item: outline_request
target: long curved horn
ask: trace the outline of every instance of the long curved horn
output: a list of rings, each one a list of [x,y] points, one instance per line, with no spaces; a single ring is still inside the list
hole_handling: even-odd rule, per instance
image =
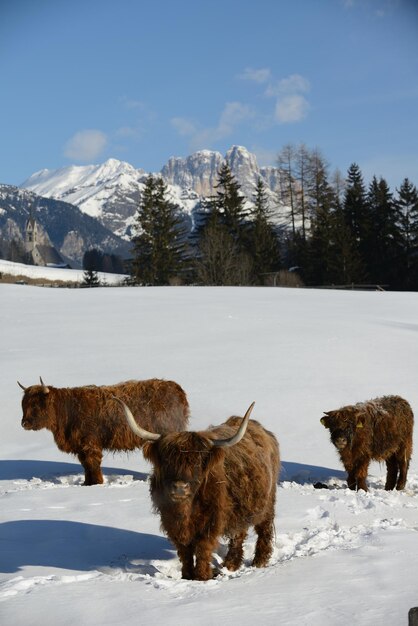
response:
[[[230,447],[238,443],[242,439],[245,434],[247,428],[250,415],[255,404],[254,401],[247,410],[245,415],[240,426],[235,435],[230,438],[226,439],[217,440],[213,440],[213,447]]]
[[[40,377],[40,382],[42,386],[43,390],[43,392],[47,394],[48,392],[49,394],[49,389],[44,383],[42,379],[42,377]]]
[[[127,422],[133,432],[138,436],[145,440],[152,441],[158,440],[161,436],[160,434],[152,433],[144,429],[138,425],[132,413],[126,404],[119,398],[112,396],[122,407],[124,411]]]
[[[26,391],[27,388],[22,385],[18,380],[17,383],[22,390],[25,391]]]

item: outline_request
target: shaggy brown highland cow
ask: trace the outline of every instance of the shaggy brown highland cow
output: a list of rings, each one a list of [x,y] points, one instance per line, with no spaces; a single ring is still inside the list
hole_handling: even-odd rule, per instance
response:
[[[325,416],[320,420],[323,425],[330,430],[331,441],[338,450],[341,460],[348,474],[347,480],[348,486],[351,490],[359,489],[368,490],[366,480],[370,460],[386,461],[387,473],[385,489],[390,490],[394,489],[401,490],[405,487],[410,458],[412,453],[413,423],[414,419],[412,410],[408,402],[399,396],[385,396],[362,403],[346,406],[337,410],[325,412]]]
[[[143,455],[153,464],[150,491],[155,511],[160,514],[162,528],[176,547],[182,566],[182,578],[208,581],[214,574],[211,566],[212,554],[222,536],[229,538],[229,547],[223,566],[231,570],[238,570],[243,560],[243,544],[250,526],[254,526],[258,536],[253,563],[257,568],[266,566],[271,555],[274,527],[276,485],[280,464],[278,443],[274,435],[262,427],[257,421],[249,420],[252,404],[243,418],[231,417],[224,424],[199,432],[183,432],[160,435],[145,432],[139,428],[129,408],[125,404],[124,409],[128,422],[135,433],[148,441],[143,444]]]
[[[101,470],[102,454],[103,450],[118,451],[129,451],[141,446],[144,441],[135,435],[127,425],[122,410],[116,412],[113,396],[129,403],[140,417],[144,427],[153,429],[160,434],[187,428],[189,409],[186,395],[182,388],[175,382],[156,379],[123,382],[112,386],[89,386],[70,388],[57,388],[45,385],[41,378],[41,384],[25,388],[19,383],[24,392],[22,403],[23,414],[22,425],[26,430],[37,430],[46,428],[50,430],[59,449],[77,456],[85,471],[85,485],[103,484],[103,475]]]

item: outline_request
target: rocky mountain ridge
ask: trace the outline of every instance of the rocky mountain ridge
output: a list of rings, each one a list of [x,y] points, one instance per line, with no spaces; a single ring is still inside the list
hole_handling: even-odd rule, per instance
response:
[[[128,163],[114,159],[110,159],[100,165],[70,166],[55,170],[42,170],[29,177],[21,186],[43,196],[65,201],[75,205],[84,213],[99,220],[102,224],[116,235],[127,240],[131,238],[136,212],[147,173],[142,169],[136,169]],[[259,176],[264,180],[271,202],[278,205],[278,193],[280,185],[280,169],[273,167],[259,168],[256,157],[245,148],[240,146],[234,146],[229,149],[224,158],[218,151],[202,150],[184,158],[172,156],[159,173],[167,183],[169,198],[178,205],[185,219],[193,223],[193,213],[202,198],[212,195],[216,192],[217,175],[222,164],[226,161],[241,187],[242,192],[250,202]]]
[[[8,243],[13,242],[24,243],[26,223],[30,217],[34,217],[40,226],[41,238],[46,238],[56,248],[63,258],[67,262],[73,267],[81,267],[84,252],[90,248],[96,247],[106,252],[117,254],[126,257],[130,252],[130,247],[128,243],[117,236],[96,219],[83,213],[79,208],[71,204],[52,198],[43,197],[33,192],[10,185],[0,185],[0,249]]]

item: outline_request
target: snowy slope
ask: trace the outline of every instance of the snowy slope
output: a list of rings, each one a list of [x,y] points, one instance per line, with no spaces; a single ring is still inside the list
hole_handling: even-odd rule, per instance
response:
[[[0,467],[1,522],[0,527],[0,621],[18,626],[141,624],[267,625],[346,626],[394,625],[406,623],[409,608],[418,604],[416,547],[418,536],[418,456],[413,456],[406,492],[384,492],[384,466],[371,464],[368,494],[345,489],[344,473],[319,419],[323,411],[383,394],[398,393],[408,399],[416,412],[418,406],[417,367],[418,294],[347,292],[250,288],[134,288],[83,290],[54,290],[0,284],[1,353],[0,386],[3,428]],[[27,432],[20,427],[20,390],[15,381],[33,385],[40,374],[51,385],[103,384],[130,378],[162,377],[175,379],[187,390],[192,411],[191,428],[200,429],[243,411],[255,400],[254,416],[278,435],[284,464],[277,496],[275,549],[269,568],[258,570],[249,567],[255,536],[247,537],[245,564],[237,573],[227,573],[207,583],[182,581],[177,556],[159,529],[159,520],[151,511],[146,479],[150,468],[139,453],[110,455],[104,460],[106,485],[82,488],[82,471],[75,459],[58,451],[47,431]],[[311,484],[318,479],[330,485],[328,490],[315,490]],[[225,548],[221,545],[214,559],[220,561]]]
[[[143,170],[134,168],[130,164],[113,159],[109,159],[105,163],[98,165],[76,166],[70,166],[56,170],[43,170],[34,174],[22,184],[22,187],[34,191],[41,196],[63,200],[76,206],[83,212],[92,217],[96,218],[118,236],[130,241],[132,234],[132,229],[135,223],[135,217],[146,176]],[[177,185],[168,185],[168,197],[180,207],[185,214],[185,220],[190,215],[198,200],[198,195],[190,190],[186,192]]]
[[[101,206],[111,195],[114,191],[114,187],[120,187],[128,191],[134,183],[144,176],[144,170],[137,170],[128,163],[113,159],[108,159],[105,163],[98,165],[77,166],[73,165],[55,170],[44,169],[35,173],[24,182],[22,187],[30,189],[42,196],[58,198],[77,206],[82,206],[84,212],[94,217],[100,217],[102,211]]]
[[[65,269],[42,266],[25,265],[0,259],[0,273],[7,275],[38,279],[45,279],[49,281],[60,281],[72,283],[82,283],[84,278],[84,270]],[[112,274],[104,272],[96,272],[100,282],[109,285],[118,285],[122,283],[126,277],[125,275],[116,274]]]

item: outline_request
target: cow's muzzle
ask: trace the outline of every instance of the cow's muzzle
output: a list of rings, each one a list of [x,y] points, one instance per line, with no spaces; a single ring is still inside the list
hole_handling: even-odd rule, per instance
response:
[[[333,442],[335,446],[338,450],[342,450],[346,448],[348,444],[348,442],[347,438],[343,437],[337,437]]]
[[[36,430],[36,426],[35,428],[33,421],[31,419],[24,417],[23,417],[21,421],[21,426],[26,430]]]
[[[190,483],[183,481],[173,481],[169,487],[168,492],[170,499],[176,502],[182,501],[188,499],[192,495],[192,491]]]

